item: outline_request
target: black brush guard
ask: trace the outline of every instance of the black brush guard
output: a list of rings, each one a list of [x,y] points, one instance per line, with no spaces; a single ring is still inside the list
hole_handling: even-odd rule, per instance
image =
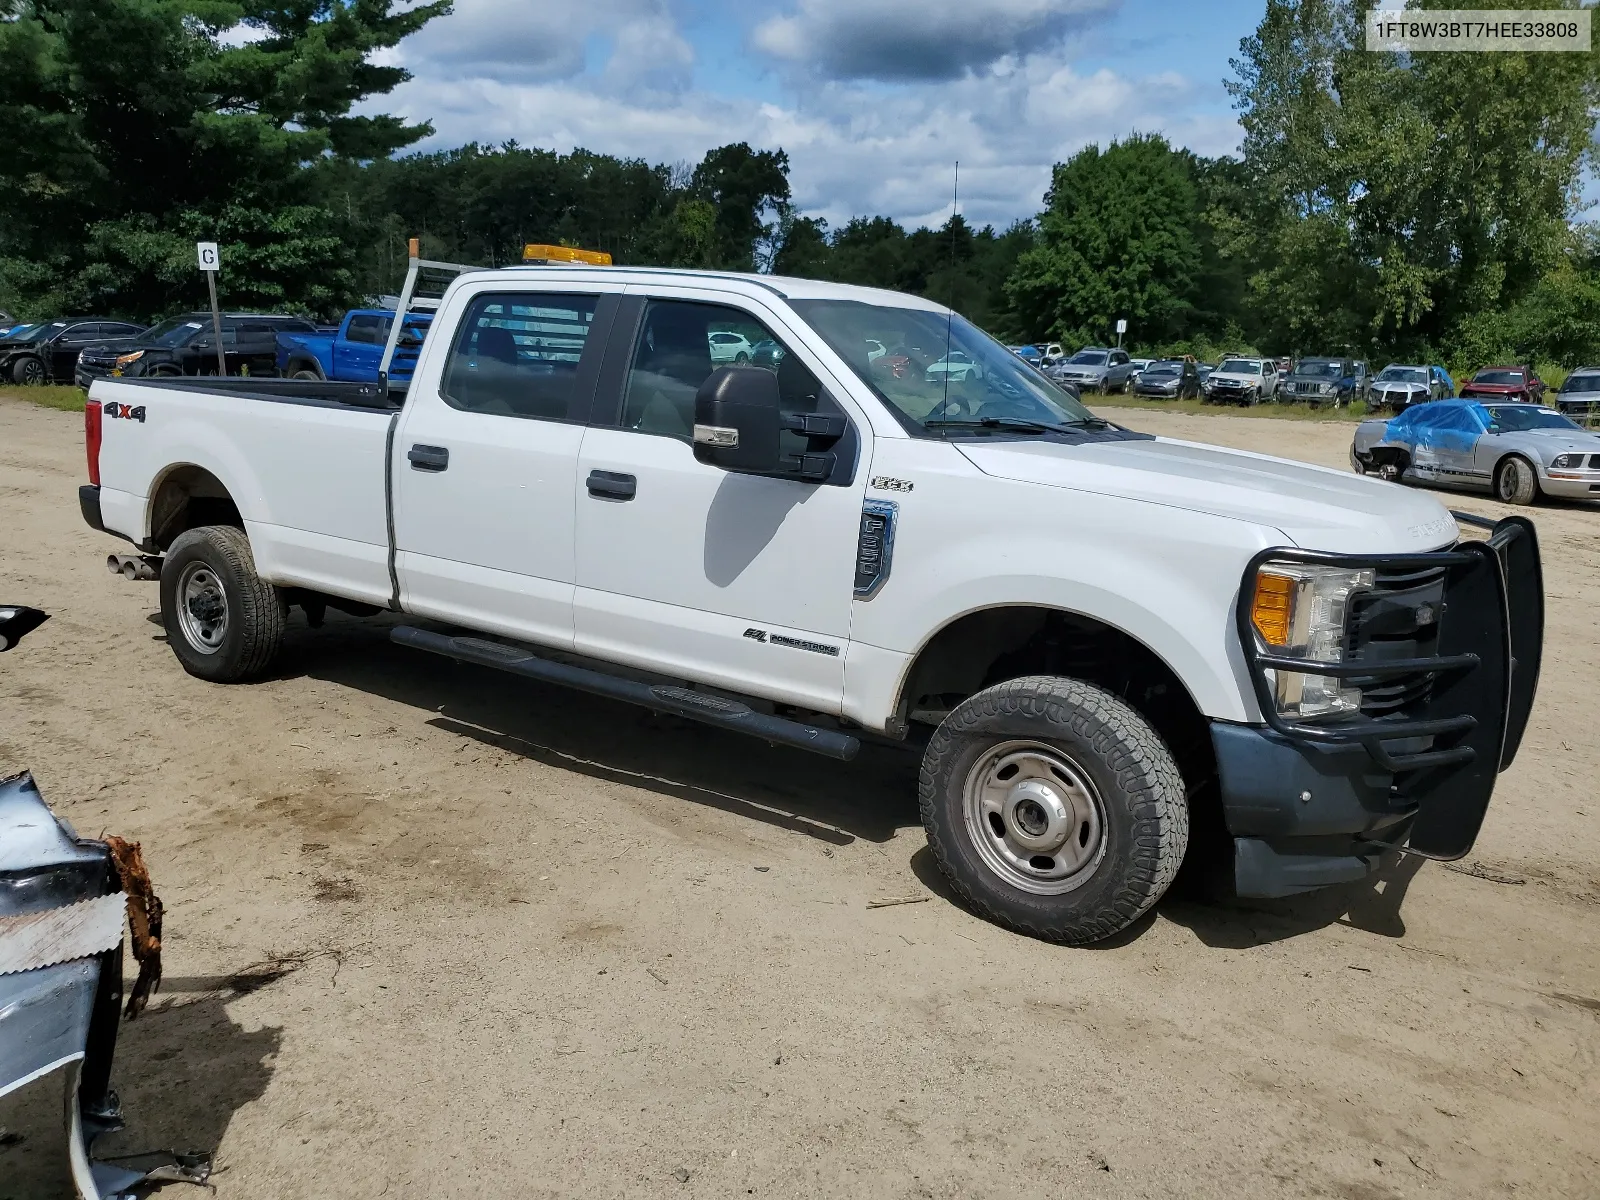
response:
[[[1262,551],[1247,566],[1236,612],[1238,634],[1260,708],[1269,727],[1286,738],[1330,752],[1362,753],[1377,770],[1393,775],[1392,794],[1417,806],[1405,849],[1434,859],[1457,859],[1469,852],[1481,827],[1499,773],[1511,765],[1522,740],[1536,692],[1541,663],[1544,617],[1542,570],[1535,526],[1525,517],[1509,517],[1496,523],[1469,514],[1453,513],[1460,523],[1492,531],[1486,540],[1461,542],[1448,551],[1395,555],[1344,555],[1284,548]],[[1445,571],[1434,653],[1421,657],[1378,659],[1363,656],[1358,642],[1341,662],[1320,662],[1269,653],[1261,648],[1250,617],[1257,570],[1271,561],[1393,572]],[[1269,672],[1279,670],[1365,681],[1432,678],[1423,698],[1403,711],[1373,719],[1364,717],[1327,721],[1286,719],[1277,713]]]

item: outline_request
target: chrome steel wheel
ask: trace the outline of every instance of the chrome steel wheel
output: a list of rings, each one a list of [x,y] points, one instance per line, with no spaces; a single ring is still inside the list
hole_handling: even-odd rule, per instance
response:
[[[1019,740],[997,744],[974,763],[964,785],[964,814],[970,838],[987,868],[1012,886],[1037,895],[1058,895],[1074,890],[1091,877],[1106,852],[1106,825],[1103,804],[1090,778],[1062,750],[1041,741]]]
[[[220,652],[228,630],[228,605],[225,590],[216,573],[203,561],[188,564],[178,582],[178,620],[184,637],[195,650],[205,654]]]

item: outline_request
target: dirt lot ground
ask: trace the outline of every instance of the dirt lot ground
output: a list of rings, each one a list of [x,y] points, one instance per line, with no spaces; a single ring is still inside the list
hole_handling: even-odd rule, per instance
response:
[[[123,1028],[116,1073],[130,1127],[100,1151],[215,1146],[222,1199],[398,1196],[1329,1197],[1594,1196],[1600,1179],[1600,750],[1594,600],[1600,593],[1600,510],[1539,508],[1551,612],[1544,684],[1528,738],[1470,859],[1294,901],[1211,906],[1170,899],[1117,945],[1072,951],[1013,936],[968,915],[942,889],[914,813],[914,760],[874,749],[848,767],[393,647],[384,620],[295,624],[277,676],[256,686],[213,687],[184,675],[163,643],[154,586],[111,579],[101,562],[117,543],[82,526],[73,494],[83,472],[79,417],[0,400],[0,597],[45,607],[55,618],[0,664],[0,772],[32,767],[50,801],[82,831],[140,838],[168,909],[167,982],[147,1015]],[[53,1087],[38,1085],[0,1104],[0,1198],[66,1196]],[[1342,465],[1347,425],[1117,413],[1155,431]],[[871,899],[915,895],[930,902],[869,910]]]

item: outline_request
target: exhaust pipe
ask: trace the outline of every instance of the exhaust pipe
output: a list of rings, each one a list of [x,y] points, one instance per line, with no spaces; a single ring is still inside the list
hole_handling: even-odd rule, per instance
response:
[[[113,554],[107,556],[106,565],[109,573],[121,576],[129,581],[153,581],[159,579],[162,561],[161,556],[136,556]]]

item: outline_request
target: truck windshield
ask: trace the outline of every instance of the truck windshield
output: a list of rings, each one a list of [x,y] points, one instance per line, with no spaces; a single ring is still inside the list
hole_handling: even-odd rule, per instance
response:
[[[184,345],[203,327],[201,322],[181,317],[175,317],[163,322],[142,334],[140,340],[164,346],[174,347]]]
[[[1560,392],[1566,394],[1600,392],[1600,373],[1574,373],[1561,385]]]
[[[895,307],[846,300],[792,299],[791,306],[914,433],[945,437],[951,428],[965,425],[1000,428],[1002,422],[1047,426],[1100,423],[1083,405],[964,318],[933,310]],[[886,353],[876,353],[874,342],[888,348]]]

